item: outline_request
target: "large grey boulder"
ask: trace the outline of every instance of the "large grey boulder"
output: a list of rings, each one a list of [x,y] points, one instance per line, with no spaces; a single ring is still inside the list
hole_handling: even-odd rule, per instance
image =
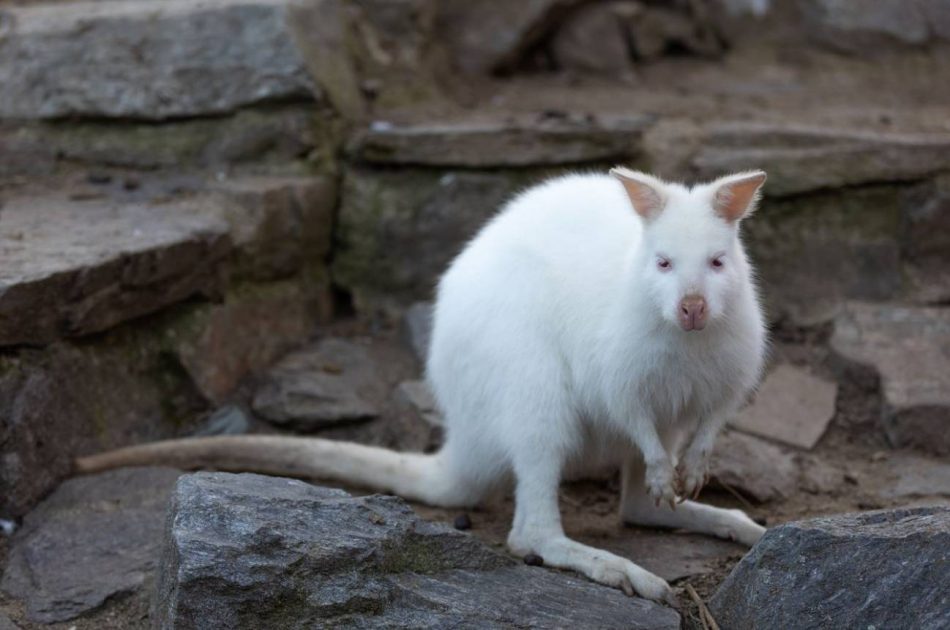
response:
[[[151,572],[157,563],[162,537],[162,524],[168,498],[180,471],[166,468],[129,468],[68,480],[24,518],[23,526],[12,538],[8,564],[0,584],[7,594],[22,601],[29,619],[40,624],[65,621],[99,608],[110,598],[138,592],[151,578]]]
[[[895,446],[912,446],[940,454],[950,453],[950,361],[950,309],[939,307],[909,307],[884,304],[851,303],[835,321],[835,330],[831,340],[832,348],[845,359],[872,366],[880,374],[885,403],[882,419],[887,436]]]
[[[0,117],[28,119],[76,116],[160,119],[225,113],[247,105],[269,101],[312,98],[319,93],[309,75],[289,29],[288,0],[171,0],[164,2],[115,1],[36,4],[4,9],[6,29],[0,48]],[[319,11],[318,2],[310,10]]]
[[[866,3],[858,3],[845,0],[798,0],[809,33],[822,42],[836,49],[857,54],[863,54],[884,49],[895,44],[912,45],[921,45],[938,38],[950,39],[950,18],[946,17],[950,9],[950,3],[945,0],[878,0]]]
[[[566,574],[528,567],[445,525],[421,521],[399,498],[382,496],[354,498],[341,491],[315,487],[299,481],[248,474],[200,473],[180,478],[169,511],[153,621],[154,627],[166,629],[278,627],[305,628],[359,627],[363,628],[522,627],[679,628],[679,616],[672,610]]]
[[[770,529],[727,578],[710,602],[710,611],[723,629],[824,628],[910,628],[934,630],[950,626],[950,507],[921,507],[819,518],[786,524]]]

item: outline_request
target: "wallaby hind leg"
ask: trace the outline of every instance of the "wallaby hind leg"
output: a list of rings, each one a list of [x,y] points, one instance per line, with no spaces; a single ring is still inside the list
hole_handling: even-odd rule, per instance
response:
[[[674,510],[667,504],[656,505],[647,493],[644,484],[644,466],[638,458],[630,458],[624,464],[622,474],[622,491],[620,514],[624,522],[637,525],[676,528],[736,541],[751,547],[758,541],[765,532],[765,528],[757,524],[742,511],[735,509],[726,509],[688,500],[676,505]]]
[[[528,448],[513,454],[516,480],[514,523],[508,539],[508,547],[517,555],[538,554],[547,566],[574,570],[597,582],[624,590],[629,595],[636,593],[653,600],[669,602],[673,601],[672,591],[664,580],[624,558],[577,542],[568,538],[563,531],[558,504],[558,490],[563,458],[555,451],[534,439]]]

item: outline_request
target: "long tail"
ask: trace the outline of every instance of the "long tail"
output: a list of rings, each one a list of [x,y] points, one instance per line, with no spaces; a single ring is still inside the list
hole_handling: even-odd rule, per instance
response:
[[[186,469],[206,468],[239,472],[254,472],[308,479],[335,480],[394,494],[433,505],[454,505],[466,503],[461,495],[465,494],[450,473],[441,453],[431,454],[404,453],[355,443],[313,438],[263,435],[242,435],[169,440],[129,447],[77,459],[75,465],[76,473],[92,473],[125,466],[164,465]]]

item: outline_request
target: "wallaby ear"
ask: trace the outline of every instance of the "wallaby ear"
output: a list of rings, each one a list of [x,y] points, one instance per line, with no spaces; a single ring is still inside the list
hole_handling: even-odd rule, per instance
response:
[[[624,187],[634,209],[645,220],[653,220],[659,215],[666,203],[665,186],[661,180],[646,174],[621,167],[617,167],[610,170],[610,174],[619,179]]]
[[[728,222],[733,223],[753,213],[760,196],[760,191],[767,178],[765,171],[757,170],[737,174],[724,177],[713,183],[714,192],[713,207],[715,212]]]

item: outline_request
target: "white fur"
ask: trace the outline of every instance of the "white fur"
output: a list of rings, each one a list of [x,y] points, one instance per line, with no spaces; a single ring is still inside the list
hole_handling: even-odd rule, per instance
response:
[[[723,221],[712,208],[720,182],[688,188],[620,169],[618,176],[637,177],[658,190],[664,204],[657,217],[641,221],[618,180],[604,175],[574,175],[551,180],[517,197],[490,222],[454,261],[439,284],[426,377],[445,416],[447,439],[439,458],[451,479],[449,503],[473,503],[512,476],[516,482],[516,513],[508,544],[515,553],[541,555],[547,564],[575,569],[595,579],[661,600],[670,594],[664,581],[624,559],[575,543],[564,536],[557,507],[557,484],[567,474],[605,465],[624,466],[623,517],[632,522],[683,527],[754,543],[764,530],[741,513],[687,502],[674,510],[654,504],[699,491],[717,432],[759,380],[766,343],[760,307],[736,224]],[[706,297],[710,320],[703,331],[684,332],[677,325],[678,301],[690,293]],[[672,261],[672,269],[662,270],[655,264],[659,255]],[[713,269],[710,259],[724,254],[722,269]]]
[[[77,460],[77,471],[90,472],[125,465],[168,464],[187,467],[202,466],[344,480],[440,506],[471,506],[514,479],[516,508],[508,545],[516,554],[538,553],[549,566],[574,569],[597,581],[659,600],[671,598],[667,583],[628,560],[572,541],[563,533],[558,508],[558,485],[562,478],[610,466],[622,468],[621,516],[626,522],[688,529],[753,544],[765,531],[743,513],[675,499],[697,494],[705,480],[708,458],[718,432],[759,379],[766,343],[760,308],[738,232],[738,220],[752,210],[764,172],[740,174],[689,189],[625,169],[614,170],[619,180],[601,175],[575,175],[552,180],[517,197],[484,228],[449,267],[439,286],[426,374],[445,417],[446,443],[437,455],[405,454],[359,444],[289,436],[220,436],[141,445]],[[708,315],[701,330],[686,331],[678,312],[686,295],[704,298]],[[660,256],[672,264],[663,270],[657,264]]]

